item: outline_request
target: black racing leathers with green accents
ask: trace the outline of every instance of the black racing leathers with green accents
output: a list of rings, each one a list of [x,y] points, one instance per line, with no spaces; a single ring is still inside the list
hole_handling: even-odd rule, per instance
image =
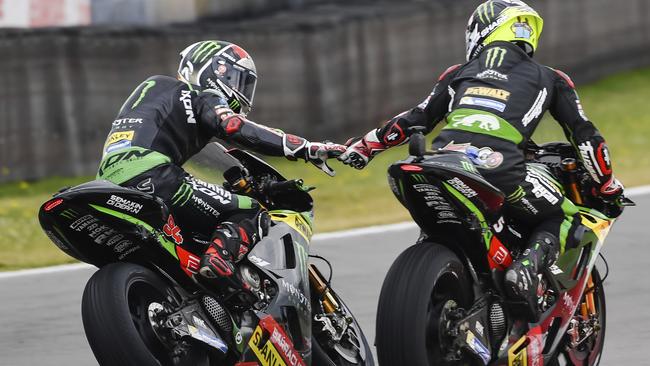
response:
[[[403,143],[408,139],[408,127],[423,126],[430,132],[443,119],[448,123],[434,142],[434,147],[443,148],[449,144],[470,144],[478,148],[488,147],[503,154],[503,161],[498,165],[498,156],[481,168],[481,172],[498,187],[508,194],[512,193],[525,176],[524,157],[523,149],[547,110],[560,123],[568,139],[574,146],[597,186],[606,185],[612,178],[611,166],[608,149],[602,136],[585,115],[571,79],[563,72],[541,65],[531,58],[517,46],[508,42],[494,42],[489,45],[475,58],[465,64],[452,66],[442,74],[430,95],[419,105],[394,117],[376,131],[376,141],[383,146],[377,146],[377,151]]]
[[[224,95],[217,90],[200,88],[166,76],[152,76],[140,84],[126,100],[112,124],[112,128],[104,146],[104,154],[96,177],[161,197],[171,209],[177,224],[186,231],[210,235],[218,223],[225,221],[239,223],[250,221],[249,227],[257,227],[262,208],[258,203],[245,196],[238,196],[218,186],[195,179],[182,169],[181,165],[198,152],[214,137],[235,142],[267,155],[284,156],[286,145],[283,141],[285,134],[252,122],[231,110]],[[249,232],[251,238],[259,238],[259,232]]]
[[[564,197],[558,185],[549,174],[539,167],[526,166],[524,155],[524,148],[547,110],[560,123],[568,139],[572,143],[597,186],[604,186],[613,179],[607,146],[596,128],[585,115],[571,79],[562,72],[539,64],[514,44],[507,42],[493,42],[476,57],[465,64],[452,66],[442,74],[430,95],[419,105],[396,116],[364,137],[370,149],[377,152],[408,141],[409,127],[422,126],[431,131],[441,120],[446,120],[446,125],[434,140],[433,148],[463,151],[471,158],[484,177],[507,194],[506,214],[528,223],[531,230],[548,230],[549,225],[553,227],[551,231],[559,240],[555,247],[564,247],[567,234],[571,231],[575,207]]]
[[[169,157],[172,164],[181,165],[198,152],[214,137],[233,141],[267,155],[284,156],[283,138],[284,133],[252,122],[233,112],[228,106],[226,97],[219,91],[212,89],[201,90],[199,86],[192,86],[167,76],[153,76],[146,80],[136,88],[123,105],[113,124],[104,148],[104,156],[129,147],[138,147],[152,150]]]

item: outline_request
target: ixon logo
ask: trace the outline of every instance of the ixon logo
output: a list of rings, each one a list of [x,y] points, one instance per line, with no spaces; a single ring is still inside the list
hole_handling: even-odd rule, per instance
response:
[[[183,90],[181,92],[181,96],[179,99],[183,104],[187,117],[187,123],[195,124],[197,122],[196,121],[193,110],[191,98],[191,91]]]

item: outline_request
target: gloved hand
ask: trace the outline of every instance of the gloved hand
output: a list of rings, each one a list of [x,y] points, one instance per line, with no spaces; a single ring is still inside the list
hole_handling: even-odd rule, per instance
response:
[[[343,154],[338,157],[339,160],[343,162],[343,164],[349,165],[357,169],[363,169],[369,163],[372,158],[371,150],[368,147],[364,138],[357,137],[349,140],[346,143],[347,148]]]
[[[600,189],[594,188],[594,195],[601,198],[604,203],[603,212],[609,217],[615,218],[621,215],[624,207],[621,201],[624,191],[624,185],[618,180],[613,175],[609,181],[602,185]]]
[[[326,164],[326,159],[336,157],[345,152],[346,146],[337,144],[328,141],[320,142],[310,142],[301,137],[289,134],[283,134],[283,148],[285,157],[290,160],[294,161],[298,158],[303,158],[306,162],[310,162],[327,174],[331,176],[335,175],[335,171]]]
[[[304,149],[305,155],[305,160],[312,163],[314,165],[330,176],[335,176],[335,172],[327,163],[327,159],[337,157],[346,151],[346,146],[326,141],[324,142],[307,142]]]
[[[618,198],[622,196],[624,191],[624,187],[622,183],[612,175],[610,179],[600,187],[600,189],[594,194],[601,198],[605,201],[610,202],[615,202]]]

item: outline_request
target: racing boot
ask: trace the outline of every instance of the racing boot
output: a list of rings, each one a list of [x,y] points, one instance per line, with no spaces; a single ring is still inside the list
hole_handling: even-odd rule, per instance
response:
[[[539,290],[539,275],[545,267],[549,266],[557,260],[559,242],[558,238],[546,231],[539,231],[531,237],[530,245],[514,263],[510,266],[505,275],[504,285],[507,296],[513,300],[521,301],[526,304],[524,314],[523,314],[530,322],[537,322],[540,314],[539,300],[543,290]]]
[[[270,221],[268,214],[264,211],[253,219],[249,219],[243,220],[238,224],[231,222],[224,222],[219,225],[213,234],[211,243],[202,257],[200,263],[199,273],[203,279],[217,286],[225,286],[229,288],[237,290],[239,289],[249,291],[249,287],[246,283],[242,282],[235,270],[235,263],[241,260],[263,236],[267,234]]]

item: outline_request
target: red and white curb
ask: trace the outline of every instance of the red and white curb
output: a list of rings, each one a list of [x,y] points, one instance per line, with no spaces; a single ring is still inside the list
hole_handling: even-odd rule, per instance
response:
[[[418,227],[415,223],[410,221],[391,224],[371,226],[360,228],[317,234],[313,236],[313,241],[328,241],[352,238],[362,236],[392,232],[406,231]],[[94,266],[83,263],[70,264],[23,270],[0,272],[0,280],[4,279],[41,274],[48,274],[94,268]],[[650,185],[645,185],[626,189],[626,196],[631,198],[644,195],[650,194]]]

